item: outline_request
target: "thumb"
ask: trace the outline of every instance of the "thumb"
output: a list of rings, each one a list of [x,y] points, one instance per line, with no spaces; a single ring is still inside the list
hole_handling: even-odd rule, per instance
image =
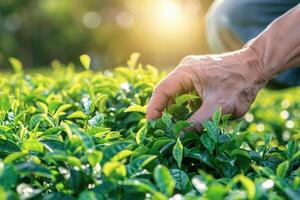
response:
[[[158,84],[158,85],[155,89],[148,105],[146,117],[149,120],[159,118],[161,115],[163,110],[173,101],[173,97],[174,97],[185,92],[191,91],[193,86],[185,77],[184,73],[173,72]]]
[[[201,122],[203,122],[205,120],[210,119],[213,115],[213,114],[217,109],[219,106],[216,100],[214,101],[209,101],[207,100],[203,102],[201,106],[188,120],[194,124],[194,126],[193,128],[200,132],[202,129]]]

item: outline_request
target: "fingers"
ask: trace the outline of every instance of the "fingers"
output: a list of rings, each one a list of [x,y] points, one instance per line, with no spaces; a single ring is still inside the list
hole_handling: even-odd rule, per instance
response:
[[[203,122],[205,120],[211,119],[214,113],[217,109],[221,107],[222,111],[222,114],[231,114],[233,111],[234,107],[232,102],[230,102],[230,101],[225,104],[221,104],[219,95],[212,95],[203,101],[203,103],[201,106],[188,120],[194,124],[194,127],[192,127],[198,131],[201,131],[202,129],[201,122]]]
[[[193,129],[194,127],[197,131],[201,131],[201,122],[205,120],[209,119],[212,117],[214,112],[216,111],[218,107],[216,99],[215,100],[209,101],[204,101],[200,108],[187,120],[191,122],[194,124],[194,125]],[[190,128],[189,130],[191,130]]]
[[[175,101],[172,97],[171,100],[170,98],[167,104],[167,108],[168,107],[176,102]]]
[[[173,97],[182,93],[185,91],[183,87],[183,81],[182,83],[183,78],[181,77],[182,75],[176,73],[172,73],[174,74],[171,74],[160,83],[158,85],[155,89],[148,105],[146,118],[149,120],[154,119],[156,119],[160,117],[163,110],[163,109],[167,107],[169,103],[173,101]]]
[[[153,94],[148,105],[147,110],[146,118],[149,120],[156,119],[160,117],[162,111],[169,101],[170,97],[168,96],[163,92],[153,92]]]

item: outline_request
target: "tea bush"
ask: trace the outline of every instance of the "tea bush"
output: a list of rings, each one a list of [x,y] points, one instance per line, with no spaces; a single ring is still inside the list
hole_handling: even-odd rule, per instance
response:
[[[0,86],[0,199],[81,199],[169,199],[176,200],[213,199],[300,199],[300,179],[299,122],[299,97],[300,91],[296,89],[280,92],[263,91],[250,111],[241,122],[229,122],[230,115],[221,115],[221,110],[217,111],[211,120],[203,121],[203,132],[186,131],[185,127],[190,126],[189,122],[185,121],[199,105],[200,99],[192,93],[177,97],[175,103],[167,108],[160,119],[153,121],[145,121],[146,105],[154,86],[164,75],[151,66],[138,64],[138,54],[133,54],[126,66],[117,67],[114,71],[94,72],[89,70],[90,60],[88,56],[80,56],[85,70],[81,72],[75,72],[73,64],[63,65],[56,61],[52,63],[53,71],[50,75],[34,74],[28,75],[23,72],[22,65],[17,59],[11,58],[15,74],[1,74]]]

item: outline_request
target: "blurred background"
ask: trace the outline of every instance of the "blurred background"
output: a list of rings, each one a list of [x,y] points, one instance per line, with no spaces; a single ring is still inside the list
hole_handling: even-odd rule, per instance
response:
[[[92,57],[92,67],[97,70],[110,68],[124,63],[132,52],[140,52],[142,56],[142,62],[154,65],[162,69],[176,66],[181,58],[189,54],[200,54],[209,52],[205,39],[204,22],[204,16],[213,0],[83,0],[0,0],[0,69],[9,68],[8,58],[12,56],[19,58],[26,68],[35,68],[49,65],[53,59],[57,59],[64,63],[71,62],[78,64],[80,55],[86,53]]]

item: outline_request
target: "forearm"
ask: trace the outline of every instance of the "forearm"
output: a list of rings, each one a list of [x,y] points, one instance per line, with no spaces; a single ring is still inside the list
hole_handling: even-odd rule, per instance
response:
[[[275,75],[287,69],[295,66],[300,64],[300,4],[282,16],[277,19],[273,22],[258,36],[245,45],[253,49],[257,52],[261,59],[268,79],[272,78]]]

